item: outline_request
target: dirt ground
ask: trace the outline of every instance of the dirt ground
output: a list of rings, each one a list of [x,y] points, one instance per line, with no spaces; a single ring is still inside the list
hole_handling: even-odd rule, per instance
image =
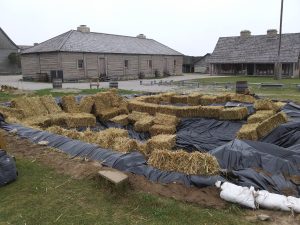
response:
[[[75,179],[79,179],[88,178],[93,179],[98,177],[98,171],[104,169],[100,163],[80,158],[72,158],[67,155],[52,148],[47,147],[34,144],[27,140],[11,134],[1,129],[0,132],[4,138],[7,152],[17,158],[23,158],[41,163],[50,167],[60,173],[68,175]],[[169,184],[165,185],[151,182],[144,177],[128,173],[130,186],[135,190],[172,198],[182,201],[198,204],[205,207],[212,207],[221,209],[226,207],[227,203],[219,197],[219,190],[214,187],[201,188],[189,187],[179,184]],[[245,219],[254,223],[257,223],[257,215],[264,214],[270,216],[271,220],[262,223],[273,225],[300,225],[300,215],[296,215],[294,216],[289,213],[283,212],[264,210],[248,210]]]

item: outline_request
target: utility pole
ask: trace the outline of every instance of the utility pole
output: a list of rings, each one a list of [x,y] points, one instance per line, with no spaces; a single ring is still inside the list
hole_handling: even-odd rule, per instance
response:
[[[281,79],[282,77],[282,65],[280,63],[280,57],[281,43],[282,29],[282,25],[283,9],[283,1],[285,0],[281,0],[281,5],[280,20],[280,24],[279,37],[278,52],[276,66],[275,71],[276,75],[275,73],[275,79]]]

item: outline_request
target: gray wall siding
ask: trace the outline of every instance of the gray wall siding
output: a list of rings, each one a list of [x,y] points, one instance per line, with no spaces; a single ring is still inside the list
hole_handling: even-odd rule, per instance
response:
[[[22,71],[24,76],[36,76],[37,73],[41,72],[50,74],[50,70],[63,70],[65,80],[82,79],[93,77],[97,77],[100,73],[100,67],[99,62],[100,58],[105,58],[105,70],[109,78],[121,80],[130,79],[137,79],[140,72],[144,73],[145,77],[154,77],[155,71],[157,69],[162,77],[163,73],[165,59],[167,62],[167,68],[170,74],[182,75],[182,66],[183,56],[167,56],[137,55],[115,54],[105,54],[83,53],[66,53],[62,52],[60,53],[43,53],[39,56],[34,54],[28,54],[22,55]],[[84,68],[80,69],[76,66],[79,59],[84,60]],[[128,68],[125,68],[124,60],[128,60]],[[152,59],[152,68],[150,67],[148,61]],[[174,68],[174,60],[176,60],[176,65]]]

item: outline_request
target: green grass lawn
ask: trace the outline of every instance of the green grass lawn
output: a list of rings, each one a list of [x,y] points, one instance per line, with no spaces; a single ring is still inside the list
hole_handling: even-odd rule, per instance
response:
[[[274,99],[283,100],[292,100],[298,102],[300,102],[300,91],[296,86],[296,84],[300,84],[300,79],[287,79],[275,80],[271,77],[264,77],[242,76],[233,76],[231,77],[216,77],[206,78],[195,80],[201,84],[210,85],[208,84],[213,84],[213,82],[225,82],[234,83],[237,81],[247,81],[251,91],[258,95],[263,96]],[[280,83],[286,85],[282,88],[261,88],[257,85],[261,83]]]
[[[163,198],[144,193],[135,192],[127,188],[124,192],[118,191],[113,191],[111,187],[98,181],[92,180],[77,180],[73,179],[68,176],[58,174],[50,168],[40,164],[22,159],[17,159],[17,164],[19,175],[17,181],[0,188],[0,224],[29,225],[43,225],[50,224],[72,225],[120,224],[124,225],[129,224],[205,224],[250,224],[243,220],[244,211],[233,205],[229,205],[228,209],[222,210],[204,208],[196,205],[184,203],[171,199]]]

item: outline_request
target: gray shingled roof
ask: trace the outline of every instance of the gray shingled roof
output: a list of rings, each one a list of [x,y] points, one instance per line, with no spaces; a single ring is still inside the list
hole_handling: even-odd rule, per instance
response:
[[[213,52],[209,61],[211,63],[263,63],[276,62],[277,58],[278,50],[278,44],[279,40],[278,36],[274,38],[270,38],[265,35],[253,35],[244,39],[239,36],[235,37],[220,37]],[[289,34],[283,34],[282,37],[281,53],[280,62],[297,62],[300,54],[300,33],[291,33]]]
[[[103,53],[112,53],[135,54],[163,55],[182,55],[181,53],[174,50],[152,39],[145,39],[134,37],[125,36],[108,34],[91,32],[87,33],[73,30],[67,32],[46,41],[41,43],[38,45],[24,51],[23,54],[33,53],[50,52],[55,52],[59,51],[66,52],[80,52]]]

